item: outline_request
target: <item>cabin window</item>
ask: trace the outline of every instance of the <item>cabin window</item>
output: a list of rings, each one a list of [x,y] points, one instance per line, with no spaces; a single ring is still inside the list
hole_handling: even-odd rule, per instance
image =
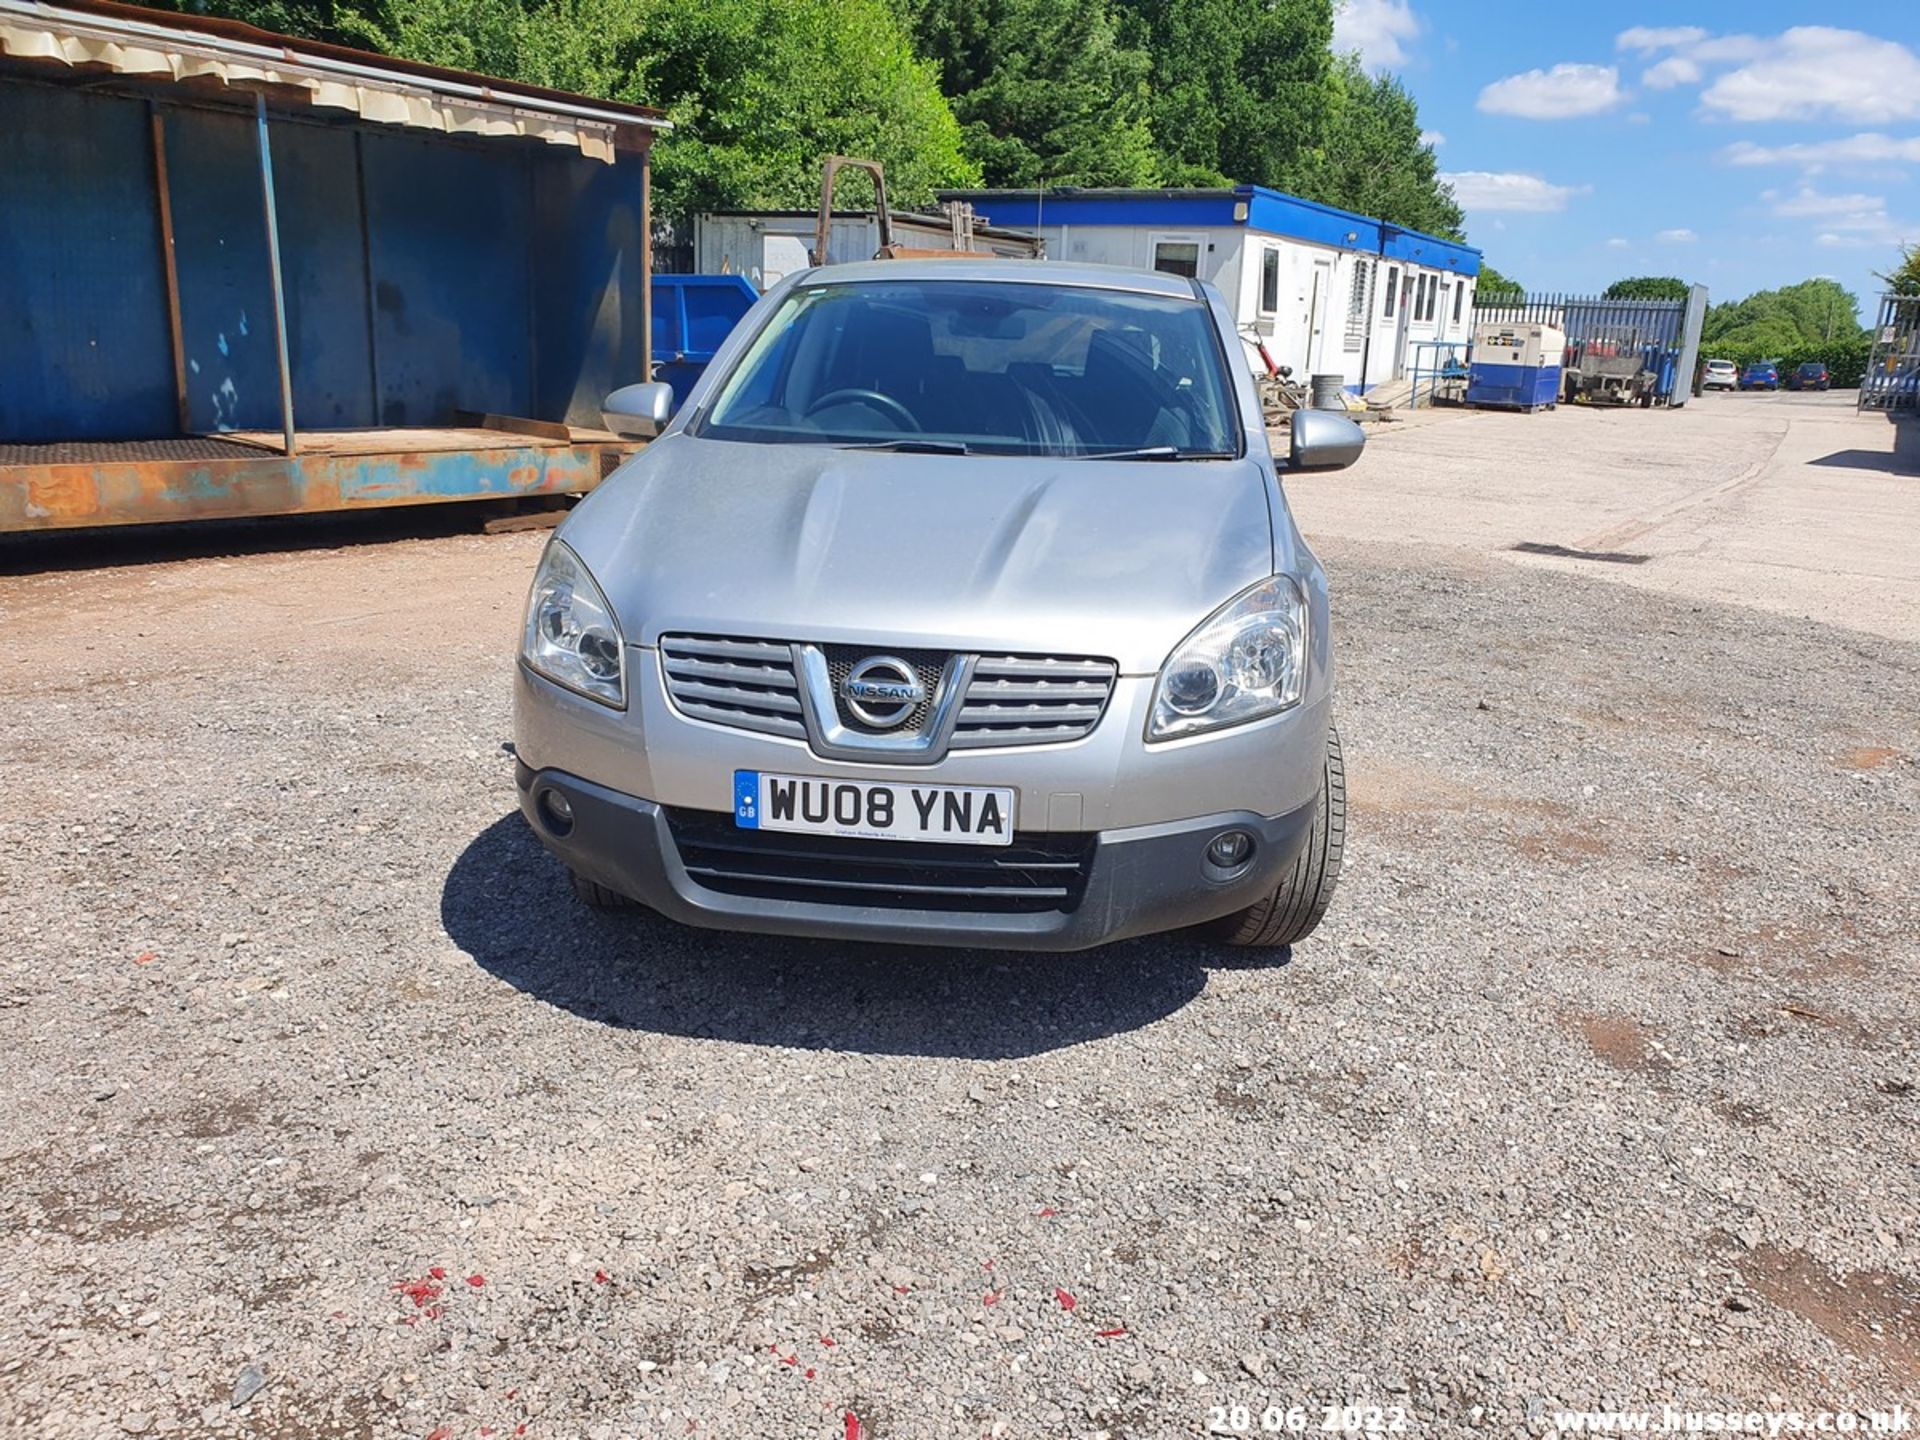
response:
[[[1273,314],[1278,310],[1279,287],[1279,251],[1271,247],[1263,249],[1262,258],[1259,301],[1259,309],[1262,314]]]
[[[1398,266],[1388,268],[1384,299],[1384,318],[1393,318],[1396,312],[1397,297],[1399,286],[1400,270]]]
[[[1184,241],[1162,241],[1155,244],[1153,270],[1188,278],[1198,278],[1200,248],[1198,242]]]

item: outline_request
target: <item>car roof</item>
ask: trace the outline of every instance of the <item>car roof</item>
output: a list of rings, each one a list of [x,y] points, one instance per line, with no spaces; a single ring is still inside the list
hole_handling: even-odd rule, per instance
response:
[[[1179,276],[1115,266],[1037,260],[936,258],[865,261],[817,267],[802,273],[804,284],[943,280],[1003,283],[1035,283],[1116,289],[1190,299],[1195,296],[1194,282]]]

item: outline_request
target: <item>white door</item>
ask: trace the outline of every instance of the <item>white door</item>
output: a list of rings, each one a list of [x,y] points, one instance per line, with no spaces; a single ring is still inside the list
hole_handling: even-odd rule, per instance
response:
[[[1313,269],[1307,330],[1308,334],[1306,369],[1309,375],[1321,369],[1328,308],[1330,302],[1333,267],[1331,261],[1315,260]]]
[[[1406,372],[1409,335],[1415,304],[1419,293],[1414,272],[1410,269],[1404,271],[1397,305],[1393,368],[1390,379],[1402,378]]]

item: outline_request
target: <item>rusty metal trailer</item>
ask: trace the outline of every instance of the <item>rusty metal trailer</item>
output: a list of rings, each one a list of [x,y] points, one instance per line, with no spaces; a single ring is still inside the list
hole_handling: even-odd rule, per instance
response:
[[[649,374],[649,145],[666,122],[657,112],[271,34],[235,22],[92,0],[0,0],[0,447],[0,533],[322,511],[433,501],[565,494],[591,489],[633,446],[599,428],[603,394]]]

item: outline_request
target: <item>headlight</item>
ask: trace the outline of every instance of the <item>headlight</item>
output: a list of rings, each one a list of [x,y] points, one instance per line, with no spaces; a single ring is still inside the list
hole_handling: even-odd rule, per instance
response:
[[[1204,622],[1171,654],[1159,674],[1146,739],[1166,739],[1254,720],[1298,705],[1304,685],[1307,615],[1302,589],[1288,576],[1276,576],[1241,594]]]
[[[557,683],[610,706],[625,707],[624,641],[611,609],[585,566],[567,545],[555,538],[548,545],[537,570],[528,602],[521,657],[536,672]]]

